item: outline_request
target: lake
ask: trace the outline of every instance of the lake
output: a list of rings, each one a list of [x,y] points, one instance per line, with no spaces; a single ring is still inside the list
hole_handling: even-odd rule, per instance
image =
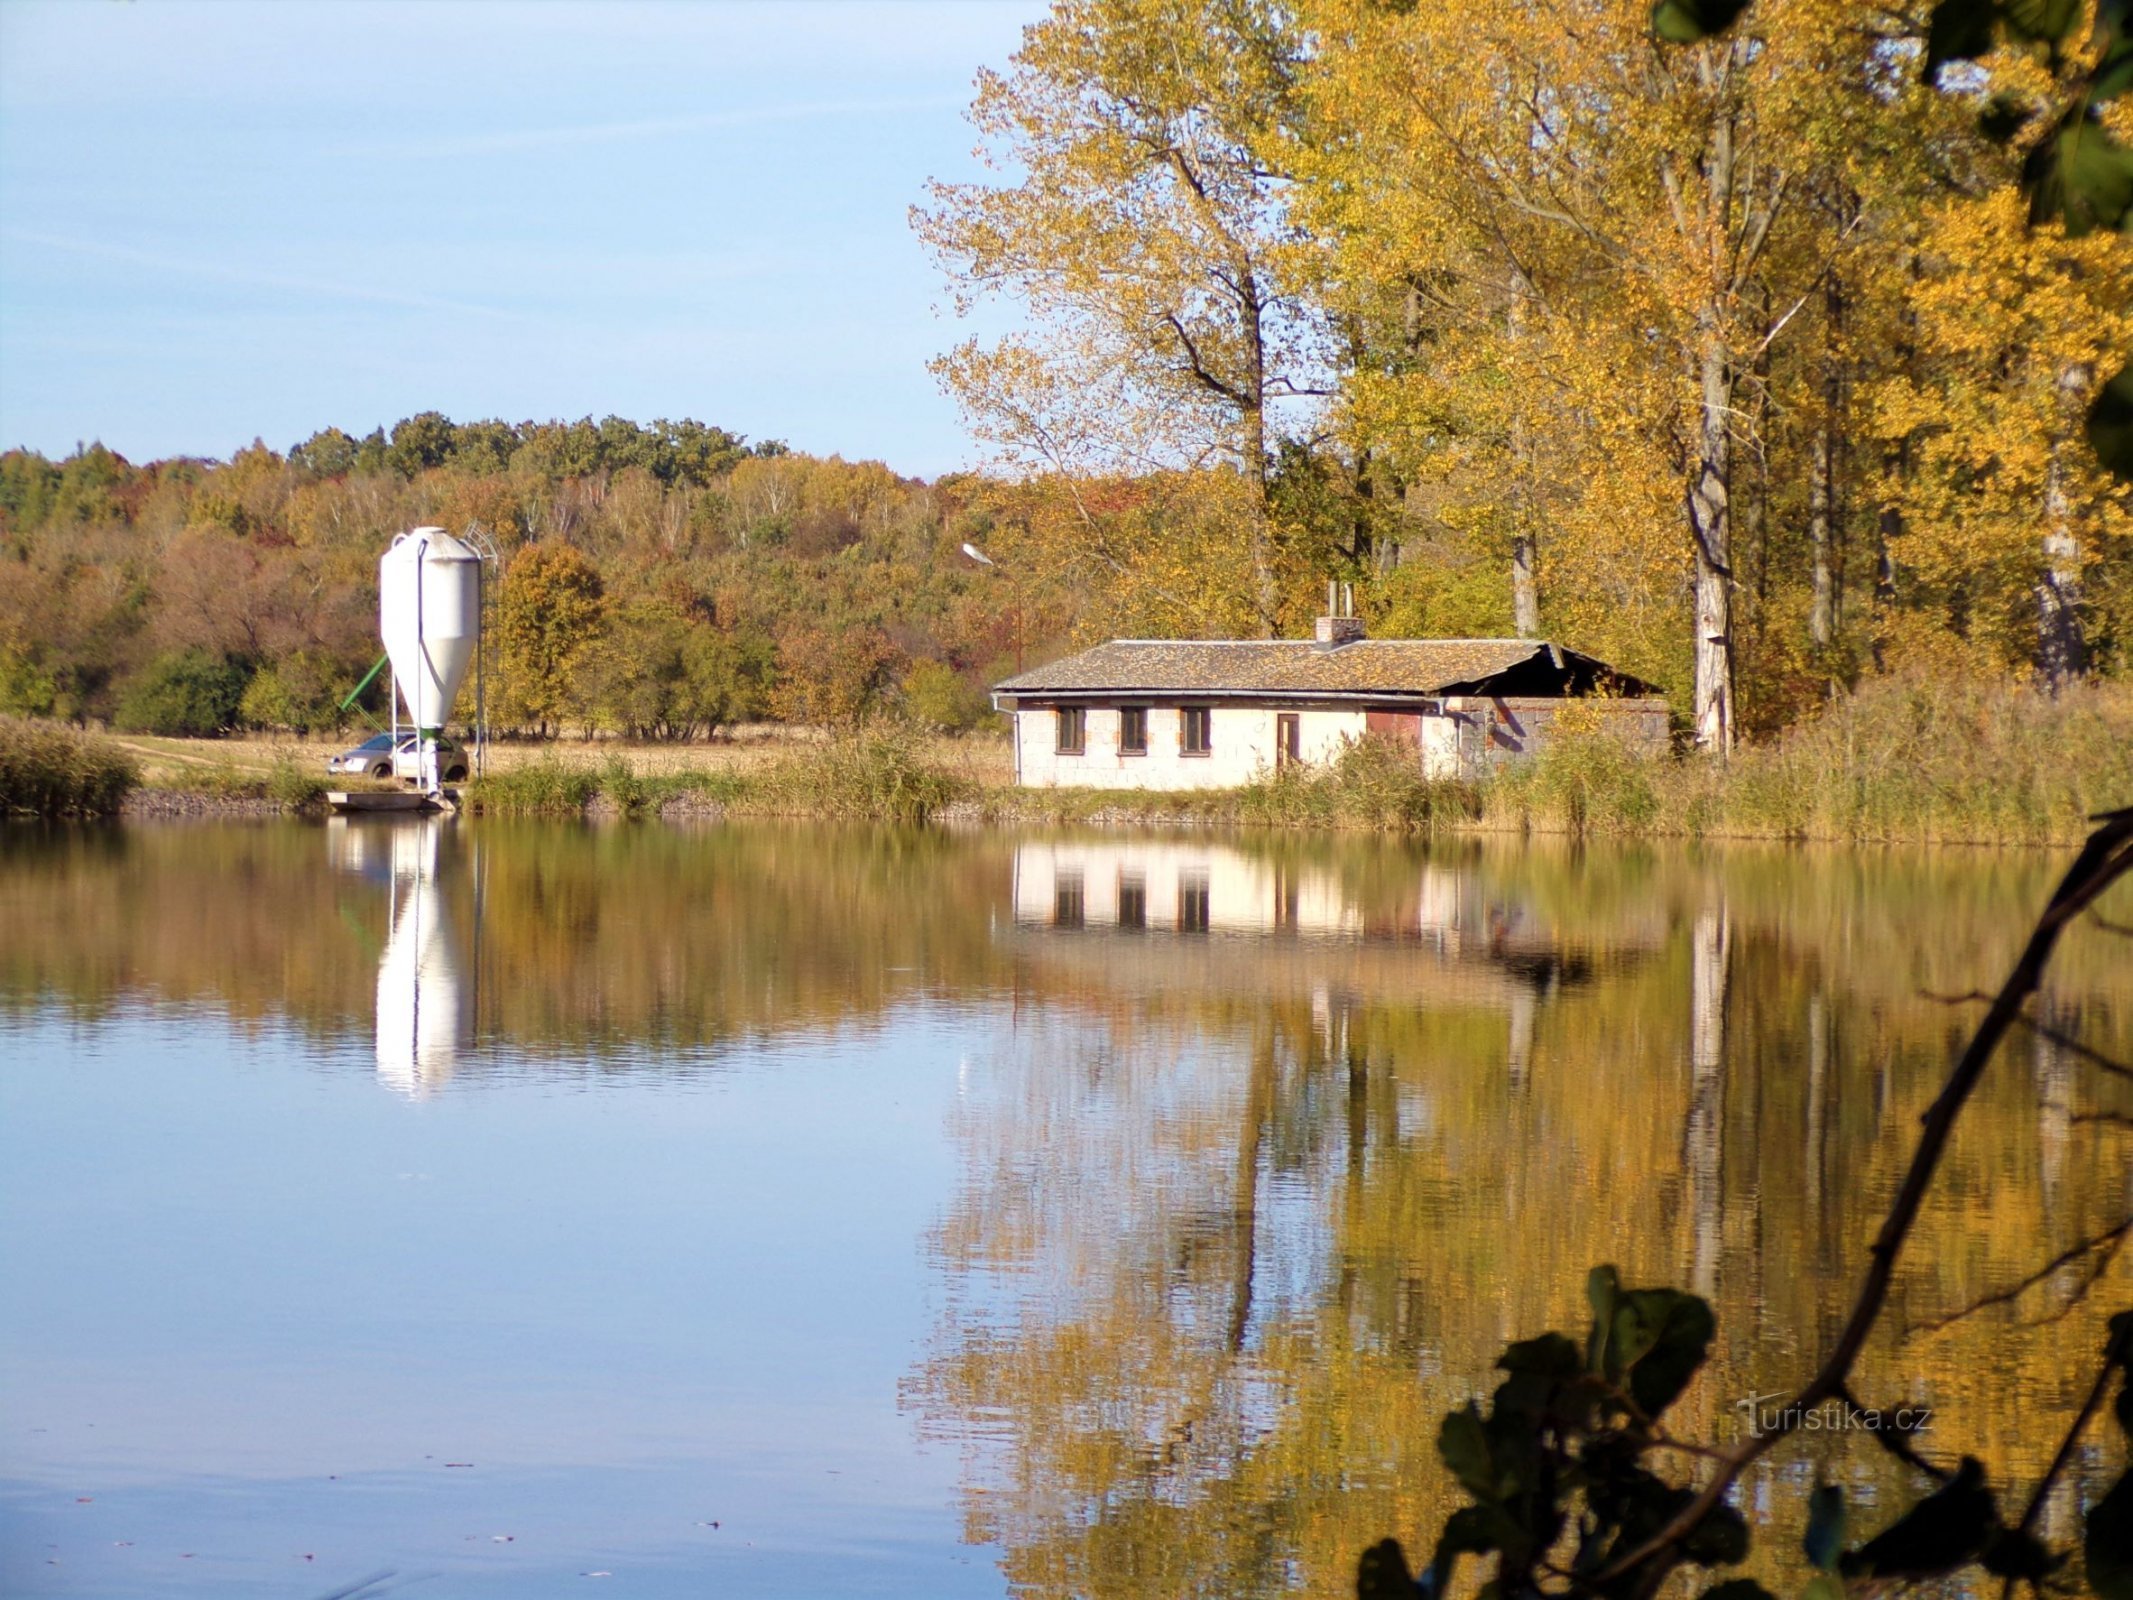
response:
[[[1730,1444],[1753,1397],[1797,1385],[1836,1328],[1927,1105],[1980,1007],[1947,998],[1998,985],[2063,860],[2023,853],[1852,854],[1200,836],[339,821],[0,831],[0,1592],[18,1596],[1243,1596],[1351,1593],[1356,1553],[1388,1532],[1425,1549],[1456,1500],[1433,1447],[1442,1414],[1488,1388],[1503,1344],[1557,1326],[1582,1336],[1587,1268],[1697,1289],[1719,1314],[1712,1366],[1675,1410],[1676,1432]],[[2132,1093],[2047,1036],[2021,1035],[2000,1056],[1958,1133],[1857,1385],[1870,1404],[1931,1408],[1928,1455],[1976,1454],[2024,1499],[2093,1378],[2106,1313],[2129,1300],[2126,1263],[2079,1256],[1999,1303],[1942,1326],[2128,1214],[2133,1168]],[[1759,1543],[1790,1556],[1818,1472],[1872,1507],[1908,1502],[1918,1483],[1861,1434],[1824,1432],[1766,1458],[1743,1484]],[[2041,1010],[2057,1032],[2133,1057],[2133,944],[2088,922],[2070,933]],[[2100,1422],[2045,1521],[2063,1539],[2124,1455]],[[2133,924],[2124,884],[2105,914]]]

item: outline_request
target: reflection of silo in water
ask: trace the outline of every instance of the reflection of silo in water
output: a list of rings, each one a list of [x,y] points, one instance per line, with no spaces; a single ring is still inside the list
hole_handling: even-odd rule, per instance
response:
[[[449,1077],[460,1051],[472,1044],[475,996],[439,866],[446,823],[436,817],[379,824],[342,824],[335,839],[337,864],[363,875],[385,878],[389,895],[389,935],[379,966],[375,1013],[377,1073],[385,1085],[414,1098],[432,1093]]]

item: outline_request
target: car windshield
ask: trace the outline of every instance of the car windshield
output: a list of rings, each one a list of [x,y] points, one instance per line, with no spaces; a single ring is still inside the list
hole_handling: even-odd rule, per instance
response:
[[[390,748],[393,740],[389,734],[380,734],[375,736],[356,747],[357,752],[366,752],[383,751]]]

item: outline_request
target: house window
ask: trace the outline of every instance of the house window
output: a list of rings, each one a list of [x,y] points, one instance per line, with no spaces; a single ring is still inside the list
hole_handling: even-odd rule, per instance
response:
[[[1081,755],[1085,748],[1085,710],[1080,707],[1061,707],[1056,710],[1056,749],[1060,755]]]
[[[1085,897],[1083,876],[1079,871],[1061,871],[1055,880],[1053,925],[1060,928],[1081,928],[1085,922]]]
[[[1182,877],[1179,884],[1177,924],[1178,930],[1185,933],[1203,933],[1209,931],[1211,916],[1211,897],[1210,882],[1205,875],[1189,874]]]
[[[1187,707],[1181,709],[1181,753],[1186,756],[1208,756],[1211,752],[1211,707]]]
[[[1120,872],[1117,891],[1118,925],[1121,929],[1138,930],[1145,929],[1147,920],[1147,890],[1144,875],[1137,873]]]
[[[1120,711],[1120,755],[1125,756],[1141,756],[1147,754],[1147,711],[1145,707],[1122,707]]]

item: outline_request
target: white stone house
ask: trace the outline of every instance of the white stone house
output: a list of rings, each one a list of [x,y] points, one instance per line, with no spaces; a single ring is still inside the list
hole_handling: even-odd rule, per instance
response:
[[[1291,762],[1322,763],[1338,757],[1347,744],[1369,733],[1411,745],[1425,776],[1471,777],[1540,749],[1558,712],[1570,701],[1587,701],[1608,727],[1636,747],[1664,751],[1670,736],[1667,704],[1649,686],[1583,654],[1540,640],[1368,640],[1352,618],[1320,618],[1317,639],[1305,641],[1112,641],[996,684],[993,704],[1013,718],[1017,782],[1030,786],[1168,789],[1228,788],[1255,781]]]

